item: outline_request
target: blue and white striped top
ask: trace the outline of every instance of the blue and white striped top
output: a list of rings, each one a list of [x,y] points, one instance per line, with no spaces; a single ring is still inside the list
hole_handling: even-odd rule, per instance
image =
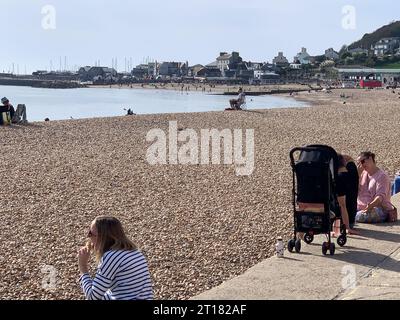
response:
[[[108,251],[103,256],[99,264],[97,272],[93,280],[87,272],[80,277],[79,281],[87,300],[153,300],[153,292],[151,279],[146,259],[140,251]]]

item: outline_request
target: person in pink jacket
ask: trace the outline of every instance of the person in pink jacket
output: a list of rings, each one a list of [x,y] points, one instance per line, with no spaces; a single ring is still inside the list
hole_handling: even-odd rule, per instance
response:
[[[374,153],[367,151],[369,152],[362,152],[357,160],[360,178],[359,192],[357,202],[358,211],[356,217],[356,222],[365,223],[379,223],[386,222],[388,218],[388,211],[393,209],[393,206],[390,201],[391,199],[391,184],[389,176],[381,169],[377,167]]]

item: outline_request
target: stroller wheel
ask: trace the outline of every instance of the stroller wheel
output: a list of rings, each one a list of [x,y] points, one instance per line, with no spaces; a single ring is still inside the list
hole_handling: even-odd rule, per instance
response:
[[[341,247],[343,247],[347,242],[347,237],[344,235],[340,235],[337,240],[337,244]]]
[[[292,239],[288,241],[288,245],[287,246],[289,252],[293,252],[294,246],[295,248],[295,240]]]
[[[322,244],[322,251],[323,255],[326,255],[329,247],[329,243],[325,242]]]
[[[298,253],[300,253],[301,249],[301,240],[299,239],[297,239],[295,243],[295,251]]]
[[[311,244],[312,243],[314,239],[314,235],[308,233],[304,235],[304,240],[307,244]]]
[[[329,252],[330,250],[330,255],[334,255],[335,253],[335,244],[334,243],[330,243],[330,245]]]

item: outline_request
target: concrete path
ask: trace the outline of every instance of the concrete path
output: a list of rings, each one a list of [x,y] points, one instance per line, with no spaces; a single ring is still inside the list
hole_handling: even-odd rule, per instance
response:
[[[280,259],[275,257],[268,259],[253,267],[243,274],[193,298],[195,300],[283,300],[296,299],[307,300],[311,299],[326,300],[377,299],[400,299],[400,221],[395,224],[368,225],[360,224],[356,228],[363,233],[359,236],[350,236],[345,247],[341,248],[336,244],[336,252],[334,256],[322,256],[321,245],[324,240],[325,236],[318,236],[310,246],[302,242],[301,254],[285,252],[285,257]],[[400,207],[400,194],[391,199],[398,209]]]

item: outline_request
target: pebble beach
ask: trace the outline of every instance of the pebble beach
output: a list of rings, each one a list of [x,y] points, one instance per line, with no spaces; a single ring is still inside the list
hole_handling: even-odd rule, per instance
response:
[[[371,150],[377,155],[378,166],[386,171],[392,179],[400,167],[400,159],[398,149],[400,138],[400,90],[349,90],[336,89],[331,92],[303,92],[296,95],[297,99],[307,102],[309,107],[241,111],[151,115],[31,123],[25,126],[0,127],[0,175],[1,179],[0,230],[0,299],[84,299],[78,281],[77,250],[84,245],[90,222],[99,215],[113,215],[121,220],[129,237],[133,240],[148,259],[156,299],[188,299],[245,272],[249,268],[274,254],[276,240],[280,235],[286,242],[293,233],[292,180],[289,153],[292,148],[309,144],[328,144],[339,152],[355,157],[362,151]],[[180,129],[194,129],[197,133],[202,129],[255,129],[255,160],[253,173],[248,176],[236,176],[234,165],[150,165],[146,159],[146,151],[152,143],[146,142],[146,134],[153,129],[160,129],[168,133],[169,121],[176,121]],[[96,265],[92,260],[91,269],[94,273]]]

